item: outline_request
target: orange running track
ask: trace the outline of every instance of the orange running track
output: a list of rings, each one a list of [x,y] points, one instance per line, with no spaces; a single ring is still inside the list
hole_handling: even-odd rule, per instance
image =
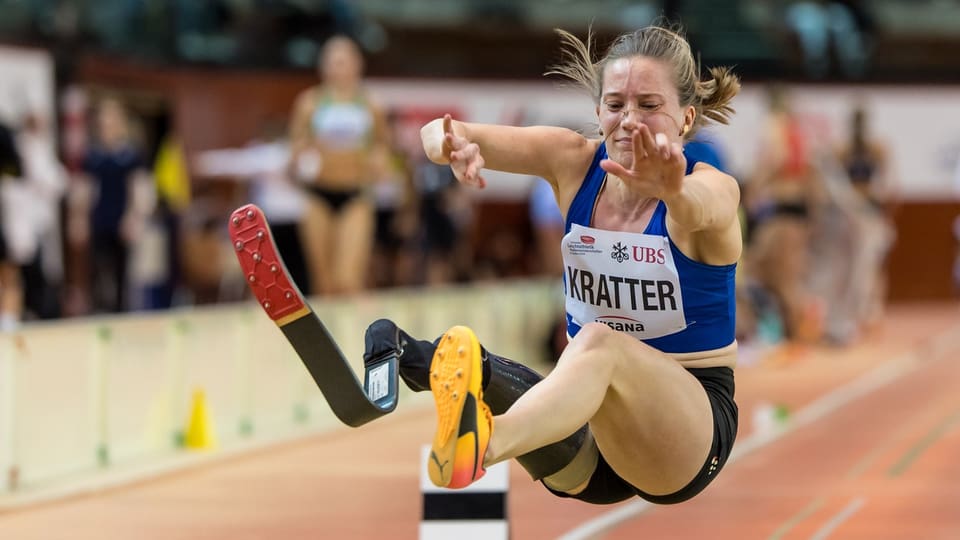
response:
[[[566,538],[773,539],[960,539],[960,352],[960,312],[956,304],[894,307],[880,328],[856,346],[843,349],[820,348],[780,350],[755,365],[739,367],[737,377],[741,424],[735,456],[712,486],[691,502],[667,507],[652,507],[638,500],[602,507],[552,497],[516,464],[511,465],[510,520],[514,539]],[[0,514],[0,539],[303,539],[416,539],[420,513],[419,470],[420,446],[432,438],[433,406],[423,401],[358,429],[349,428],[213,462],[149,481]],[[785,424],[757,432],[754,427],[755,412],[773,403],[792,411]]]

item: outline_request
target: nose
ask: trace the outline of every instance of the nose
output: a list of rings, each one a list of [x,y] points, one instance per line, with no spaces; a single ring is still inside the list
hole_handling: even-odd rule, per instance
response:
[[[622,112],[621,126],[625,129],[629,130],[636,127],[643,122],[644,117],[641,111],[635,107],[625,107]]]

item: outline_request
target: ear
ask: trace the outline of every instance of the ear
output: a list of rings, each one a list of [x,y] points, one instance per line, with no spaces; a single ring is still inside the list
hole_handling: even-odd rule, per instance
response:
[[[695,120],[697,115],[696,108],[692,106],[688,106],[684,114],[684,121],[683,125],[681,129],[681,135],[684,136],[693,128]]]

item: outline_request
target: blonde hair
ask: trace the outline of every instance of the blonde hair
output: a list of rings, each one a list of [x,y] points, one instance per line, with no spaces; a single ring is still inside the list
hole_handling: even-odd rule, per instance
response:
[[[594,61],[594,37],[592,31],[588,31],[586,42],[563,29],[556,29],[562,43],[560,63],[552,67],[546,74],[564,76],[589,91],[596,104],[600,103],[605,68],[611,61],[639,56],[652,58],[664,62],[671,67],[681,107],[693,106],[697,112],[694,124],[685,135],[688,139],[709,120],[727,125],[734,110],[729,103],[741,89],[739,79],[728,67],[713,67],[708,69],[710,77],[702,80],[700,74],[700,67],[694,57],[689,44],[680,31],[662,26],[653,25],[620,35],[614,41],[600,60]]]

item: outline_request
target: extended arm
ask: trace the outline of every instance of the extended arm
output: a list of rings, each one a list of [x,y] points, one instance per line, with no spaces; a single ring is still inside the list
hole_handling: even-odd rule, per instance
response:
[[[450,164],[460,181],[481,187],[484,183],[479,170],[484,168],[513,173],[543,177],[562,193],[570,183],[579,184],[588,167],[597,143],[569,129],[546,126],[519,127],[454,121],[448,116],[431,121],[420,130],[425,153],[430,160],[439,164]]]

